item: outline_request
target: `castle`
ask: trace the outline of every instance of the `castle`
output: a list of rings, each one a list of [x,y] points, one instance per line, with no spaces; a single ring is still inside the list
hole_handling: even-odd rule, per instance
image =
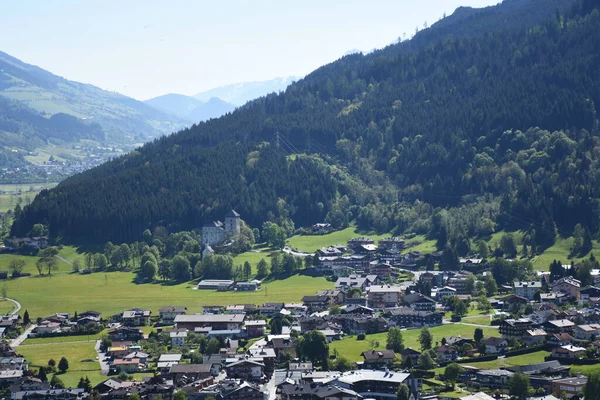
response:
[[[228,238],[235,238],[240,234],[241,220],[240,216],[235,210],[230,210],[225,216],[225,223],[218,221],[214,221],[204,225],[202,228],[202,243],[203,247],[222,244]]]

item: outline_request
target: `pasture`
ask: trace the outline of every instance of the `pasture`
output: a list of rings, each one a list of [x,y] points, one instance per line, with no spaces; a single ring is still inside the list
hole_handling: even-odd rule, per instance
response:
[[[24,310],[28,310],[32,319],[39,316],[43,317],[58,312],[68,312],[72,314],[76,311],[96,310],[103,313],[104,318],[116,314],[128,308],[137,307],[148,309],[157,314],[159,307],[170,305],[185,305],[189,313],[200,312],[203,305],[252,303],[261,304],[268,302],[298,302],[305,295],[312,294],[321,289],[332,289],[334,284],[325,279],[296,275],[289,278],[265,283],[258,292],[220,292],[209,290],[193,290],[194,284],[189,282],[175,285],[155,283],[145,284],[134,284],[135,273],[129,272],[110,272],[84,275],[60,274],[12,279],[6,282],[8,296],[21,302]]]
[[[335,341],[330,344],[330,351],[336,350],[340,355],[351,361],[362,361],[361,352],[371,350],[371,341],[377,341],[380,345],[375,349],[384,349],[386,344],[387,332],[369,335],[366,336],[365,340],[359,341],[356,336],[352,336],[346,337],[339,341]],[[475,330],[477,327],[459,324],[446,324],[429,328],[433,336],[433,345],[439,344],[443,337],[452,336],[458,336],[472,338]],[[420,347],[418,340],[421,329],[408,329],[402,331],[403,341],[406,348],[410,347],[418,350]],[[484,338],[498,335],[498,330],[494,328],[483,327]]]

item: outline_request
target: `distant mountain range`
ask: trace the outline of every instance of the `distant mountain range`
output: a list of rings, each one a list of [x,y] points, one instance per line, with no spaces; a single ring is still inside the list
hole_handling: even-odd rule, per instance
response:
[[[193,97],[177,94],[169,94],[157,97],[145,101],[145,103],[157,109],[176,116],[190,122],[195,123],[208,120],[212,118],[217,118],[225,114],[234,110],[236,106],[215,97],[211,98],[207,101],[202,101]]]
[[[38,117],[47,119],[56,115],[64,115],[57,120],[71,124],[71,128],[81,125],[66,136],[60,133],[60,139],[66,142],[75,141],[90,135],[73,133],[87,130],[85,127],[95,123],[93,139],[112,144],[133,144],[147,141],[164,134],[171,133],[185,126],[185,121],[149,106],[144,103],[117,93],[104,90],[92,85],[71,81],[53,74],[39,67],[25,63],[5,53],[0,53],[0,136],[5,146],[17,144],[27,137],[35,140],[36,146],[57,135],[50,134],[48,129],[38,129],[40,123],[45,124]],[[64,126],[61,122],[52,126],[54,130],[62,131]]]
[[[191,96],[179,94],[169,94],[156,97],[145,101],[145,103],[157,109],[195,123],[219,117],[250,101],[271,93],[277,93],[284,90],[298,78],[294,77],[276,78],[265,81],[248,82],[225,85]]]
[[[249,101],[273,92],[277,93],[284,90],[293,82],[299,79],[298,77],[285,77],[281,78],[275,78],[270,80],[262,81],[239,83],[221,86],[204,92],[200,92],[192,97],[202,101],[206,101],[215,97],[232,104],[236,106],[241,106]]]

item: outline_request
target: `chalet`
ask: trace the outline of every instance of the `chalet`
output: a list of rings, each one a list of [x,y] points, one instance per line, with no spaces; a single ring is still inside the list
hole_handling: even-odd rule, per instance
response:
[[[532,320],[525,318],[518,319],[506,319],[501,322],[499,326],[499,333],[506,337],[514,336],[515,337],[522,337],[526,331],[532,329],[533,325]]]
[[[137,308],[135,308],[130,310],[124,311],[121,317],[123,324],[127,326],[145,326],[149,324],[150,317],[152,312],[148,310],[144,310]]]
[[[123,357],[123,359],[130,360],[134,359],[138,359],[140,363],[146,365],[148,362],[149,355],[150,354],[139,351],[135,351],[129,353]]]
[[[92,317],[95,318],[100,319],[101,313],[96,311],[90,310],[87,311],[82,313],[77,316],[80,318]]]
[[[180,347],[184,345],[188,335],[188,331],[186,330],[179,330],[177,331],[173,331],[169,333],[172,347]]]
[[[368,368],[373,368],[378,369],[384,367],[389,367],[393,364],[396,359],[396,353],[392,350],[373,350],[369,351],[365,351],[361,354],[364,359],[364,365]]]
[[[344,302],[345,297],[345,293],[343,291],[337,290],[321,290],[316,293],[317,296],[325,296],[330,298],[332,304],[342,305]]]
[[[575,326],[573,322],[567,319],[559,319],[547,321],[544,325],[547,332],[552,334],[557,333],[567,333],[571,334]]]
[[[392,265],[386,262],[381,262],[383,263],[371,263],[368,269],[369,274],[374,275],[375,275],[380,279],[386,279],[391,276],[393,272]]]
[[[198,380],[205,379],[211,377],[211,364],[175,364],[170,367],[169,374],[178,386]]]
[[[228,378],[236,379],[240,379],[250,381],[261,381],[264,377],[264,373],[265,365],[259,362],[250,360],[240,360],[229,364],[225,366],[227,373]]]
[[[565,293],[555,292],[552,292],[548,293],[540,293],[540,302],[543,303],[552,303],[558,305],[559,305],[568,301],[569,300],[569,296]]]
[[[171,367],[180,363],[183,354],[161,354],[158,360],[157,367],[163,375],[168,375],[171,369]]]
[[[433,326],[442,324],[443,317],[443,313],[439,312],[418,311],[408,307],[398,307],[394,308],[386,308],[382,315],[389,319],[392,325],[403,327],[420,327],[426,325]]]
[[[492,369],[488,370],[481,370],[476,373],[476,382],[485,387],[494,388],[507,388],[510,379],[514,373],[510,371],[506,370],[496,369]]]
[[[525,298],[529,300],[533,300],[534,294],[542,289],[542,284],[538,281],[515,281],[514,284],[514,291],[515,295]]]
[[[458,353],[457,349],[451,346],[447,345],[442,345],[435,349],[438,359],[439,362],[445,362],[452,361],[458,358]]]
[[[460,336],[449,336],[443,338],[442,343],[459,348],[466,344],[468,344],[475,348],[476,344],[474,340],[469,338],[464,338]]]
[[[132,373],[138,372],[140,369],[140,359],[115,359],[110,366],[110,370],[117,374],[121,372]]]
[[[343,372],[328,383],[332,386],[352,390],[361,396],[366,399],[373,398],[376,393],[378,399],[393,399],[401,383],[406,383],[414,393],[417,383],[417,379],[412,379],[409,373],[396,372],[384,370],[377,370],[361,369],[363,370]]]
[[[439,287],[443,286],[444,280],[444,273],[440,271],[428,271],[423,273],[419,277],[419,282],[422,284],[426,284],[430,287]],[[456,290],[453,288],[453,294],[456,294]]]
[[[485,344],[486,351],[485,349],[486,354],[500,354],[508,351],[508,343],[506,339],[502,338],[495,337],[491,337],[483,340],[484,345]]]
[[[552,291],[563,293],[567,294],[570,297],[575,299],[579,301],[580,295],[581,282],[578,280],[571,277],[566,277],[560,279],[556,281],[551,284]]]
[[[380,251],[389,250],[403,250],[405,247],[405,240],[397,237],[390,237],[388,238],[384,238],[379,240],[378,245],[378,247]]]
[[[278,389],[280,399],[285,400],[323,399],[332,400],[359,400],[363,398],[355,392],[349,389],[345,389],[337,386],[333,386],[325,383],[321,383],[317,384],[313,383],[296,383],[284,382]]]
[[[232,304],[234,305],[228,305],[226,308],[226,312],[229,314],[246,314],[245,308],[246,309],[245,305],[241,304],[239,305],[235,304]]]
[[[528,304],[529,300],[527,298],[514,294],[510,295],[509,295],[502,298],[503,304],[505,309],[507,309],[511,307],[515,304],[519,305],[520,306]]]
[[[455,289],[456,289],[456,294],[470,294],[467,285],[467,277],[472,274],[465,273],[454,273],[453,276],[449,277],[446,283],[446,285]]]
[[[162,323],[167,324],[173,324],[176,316],[179,315],[184,315],[188,309],[186,307],[178,306],[170,306],[168,307],[164,307],[159,310],[160,320],[161,318]]]
[[[407,358],[410,358],[412,362],[412,365],[416,365],[421,354],[422,353],[410,347],[404,349],[401,353],[401,358],[405,363]]]
[[[296,357],[296,349],[294,340],[291,338],[273,338],[268,345],[272,347],[276,354],[279,360],[288,355],[292,359]]]
[[[41,336],[53,334],[58,333],[61,331],[60,326],[61,328],[61,324],[56,322],[51,322],[46,320],[39,324],[36,329],[36,334]]]
[[[442,300],[444,297],[448,297],[453,296],[457,294],[457,290],[456,289],[451,287],[446,286],[437,290],[437,296],[436,296],[438,301]]]
[[[254,338],[264,336],[265,332],[266,324],[266,320],[247,320],[244,325],[246,331],[249,338]]]
[[[369,268],[370,258],[366,255],[354,254],[350,256],[322,257],[318,257],[318,261],[316,267],[317,270],[325,272],[326,271],[331,271],[335,266],[339,266],[350,267],[356,269],[361,269],[363,270]]]
[[[368,283],[366,277],[357,275],[349,275],[351,276],[338,278],[335,284],[335,289],[345,292],[352,288],[357,288],[363,291],[366,289]]]
[[[532,329],[526,331],[522,339],[523,343],[528,346],[533,346],[544,343],[546,339],[547,333],[542,329]]]
[[[576,377],[570,377],[558,379],[552,381],[552,392],[558,395],[560,393],[565,393],[567,398],[571,398],[575,396],[580,396],[587,382],[588,378],[585,376],[578,376]]]
[[[570,334],[566,333],[559,333],[557,334],[551,334],[548,339],[548,343],[554,346],[559,346],[568,345],[572,343],[574,339]]]
[[[366,307],[361,305],[346,305],[341,308],[342,310],[342,314],[364,315],[373,315],[375,311],[371,308]]]
[[[261,306],[258,306],[257,309],[258,313],[266,317],[272,317],[280,313],[280,312],[284,307],[284,303],[266,303]]]
[[[329,309],[333,303],[331,298],[327,296],[304,296],[302,299],[303,304],[312,312],[319,311],[323,311]]]
[[[585,325],[581,325],[575,326],[573,331],[574,333],[574,337],[579,340],[592,340],[597,337],[600,333],[600,324],[587,324]]]
[[[586,350],[585,348],[576,346],[570,344],[554,348],[552,351],[552,357],[559,359],[575,359],[583,357],[585,354]]]
[[[368,306],[372,308],[378,309],[389,307],[393,307],[397,306],[400,301],[403,291],[401,286],[395,285],[371,285],[367,290]]]
[[[284,308],[288,311],[294,316],[300,317],[301,316],[306,316],[308,311],[308,307],[307,307],[301,303],[285,303]]]
[[[329,246],[331,247],[325,247],[321,248],[316,251],[316,255],[320,257],[338,257],[343,255],[345,251],[333,246]]]
[[[596,298],[600,297],[600,288],[595,286],[587,286],[585,287],[580,289],[580,300],[583,301],[587,300],[590,298]]]
[[[427,296],[417,292],[408,294],[403,297],[403,304],[409,306],[415,310],[420,311],[425,311],[434,312],[436,308],[436,301]]]
[[[108,334],[109,338],[114,341],[132,341],[137,342],[143,338],[143,332],[139,329],[131,327],[118,327],[116,328],[109,329]]]
[[[176,316],[174,322],[178,329],[187,329],[192,331],[196,328],[205,327],[210,327],[214,330],[239,330],[243,327],[245,319],[245,314],[194,314],[192,315],[180,315]]]

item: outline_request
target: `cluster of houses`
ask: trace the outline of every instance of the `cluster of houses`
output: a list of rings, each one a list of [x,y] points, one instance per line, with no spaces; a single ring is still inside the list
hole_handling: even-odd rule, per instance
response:
[[[57,313],[42,319],[37,326],[29,335],[29,337],[42,337],[75,334],[96,333],[102,330],[101,319],[101,313],[91,310],[70,318],[69,313]]]

